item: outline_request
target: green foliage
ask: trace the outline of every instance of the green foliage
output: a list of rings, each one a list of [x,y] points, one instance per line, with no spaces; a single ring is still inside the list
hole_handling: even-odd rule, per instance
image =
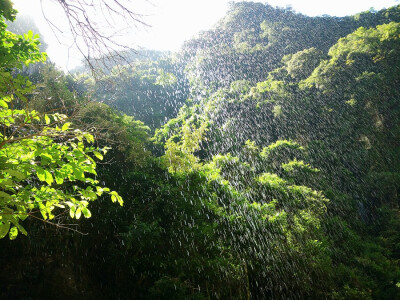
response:
[[[196,88],[203,86],[209,88],[214,91],[221,87],[228,87],[233,81],[242,80],[249,80],[254,84],[265,79],[269,73],[280,66],[281,60],[285,55],[294,56],[294,60],[289,63],[289,68],[294,78],[303,79],[316,67],[320,59],[324,58],[330,47],[336,43],[338,39],[347,35],[361,26],[368,28],[381,24],[400,21],[399,6],[377,12],[366,12],[362,18],[356,19],[352,16],[346,17],[335,17],[325,16],[314,18],[299,14],[290,9],[282,8],[274,8],[270,5],[251,2],[240,2],[232,4],[228,13],[217,25],[214,29],[204,32],[196,39],[189,41],[185,44],[183,55],[188,62],[187,69],[192,82],[196,82]]]
[[[0,14],[1,17],[0,22],[0,39],[1,43],[0,52],[0,61],[2,72],[2,86],[5,87],[8,80],[10,82],[9,75],[6,73],[15,67],[20,69],[24,66],[28,66],[31,62],[44,61],[47,54],[38,52],[39,40],[38,34],[34,36],[32,31],[30,31],[26,34],[22,35],[17,35],[7,30],[6,31],[7,26],[2,15]]]
[[[208,124],[205,120],[201,121],[199,128],[194,125],[184,121],[177,135],[172,136],[166,141],[165,146],[166,151],[164,157],[162,158],[164,162],[168,167],[171,172],[190,172],[193,170],[197,169],[199,160],[196,156],[193,155],[195,151],[200,150],[200,144],[204,137]]]
[[[110,156],[123,156],[125,161],[137,167],[143,166],[150,155],[149,149],[150,145],[149,127],[143,124],[143,122],[136,120],[132,117],[117,112],[104,104],[93,102],[82,106],[76,113],[75,118],[75,123],[82,128],[89,127],[95,136],[99,146],[104,147],[111,144],[112,148]]]
[[[175,117],[180,107],[187,97],[187,83],[183,73],[182,67],[179,62],[172,58],[160,59],[156,61],[144,61],[134,62],[130,65],[122,66],[115,66],[112,72],[98,79],[92,87],[95,99],[121,111],[142,121],[153,130],[159,127],[165,123],[167,119]]]
[[[6,270],[16,270],[18,263],[40,269],[50,255],[55,265],[80,265],[77,270],[65,272],[85,287],[76,284],[74,297],[155,299],[160,298],[195,299],[395,299],[399,297],[399,185],[400,171],[399,134],[399,24],[399,7],[363,13],[355,17],[306,17],[287,9],[275,9],[267,5],[243,2],[231,4],[229,14],[213,29],[188,42],[178,57],[143,62],[133,59],[133,66],[117,66],[97,82],[86,75],[68,77],[51,67],[43,67],[31,76],[32,83],[45,82],[36,95],[24,95],[33,91],[33,85],[21,76],[9,77],[19,95],[10,93],[8,87],[2,89],[3,138],[7,141],[0,150],[8,161],[2,168],[0,200],[20,204],[9,207],[23,218],[39,211],[48,220],[57,214],[56,205],[64,205],[72,218],[96,216],[80,225],[87,236],[68,234],[57,236],[51,232],[45,239],[37,236],[16,240],[18,247],[1,245],[7,255],[0,259]],[[34,271],[16,275],[27,297],[38,298],[44,293],[34,288],[42,273],[35,279],[28,278]],[[25,229],[3,214],[6,221],[0,228],[0,236],[14,238]],[[81,97],[93,90],[96,99],[123,110],[126,114],[118,112],[103,103],[88,103]],[[123,210],[100,195],[109,193],[113,202],[122,200],[112,189],[118,189],[126,204]],[[104,162],[96,166],[93,158],[102,160],[108,145],[112,146]],[[43,232],[26,220],[28,232]],[[45,112],[47,107],[69,116]],[[111,189],[99,187],[99,182],[105,182]],[[164,103],[177,100],[167,110]],[[95,137],[97,148],[89,146]],[[55,298],[59,297],[59,289],[54,289]],[[22,50],[20,58],[29,59]],[[46,278],[57,277],[56,271]],[[19,262],[22,256],[31,260]]]
[[[32,17],[24,15],[22,15],[15,19],[7,22],[8,28],[8,30],[16,34],[22,35],[27,32],[32,31],[39,34],[40,36],[40,43],[39,48],[41,52],[42,52],[46,51],[47,47],[47,45],[44,41],[43,35],[40,32]]]
[[[315,48],[306,49],[298,52],[294,54],[290,54],[283,57],[282,60],[285,64],[285,68],[290,76],[299,80],[307,78],[312,72],[319,64],[324,57],[323,52]]]
[[[396,180],[399,171],[398,144],[399,95],[396,87],[399,80],[396,67],[398,60],[398,23],[391,23],[368,29],[361,28],[341,39],[329,51],[329,59],[315,47],[282,57],[282,66],[269,73],[267,80],[255,83],[256,77],[242,67],[240,76],[229,68],[237,68],[232,48],[227,47],[229,38],[218,53],[213,46],[199,51],[188,71],[205,77],[202,84],[197,77],[192,87],[197,90],[203,86],[212,87],[196,94],[198,100],[190,107],[185,108],[179,118],[170,122],[159,131],[165,139],[171,137],[171,142],[182,141],[182,129],[189,120],[205,118],[209,124],[207,131],[182,172],[190,172],[203,169],[211,182],[216,182],[228,190],[231,196],[224,198],[219,194],[220,207],[215,207],[219,215],[231,218],[238,235],[257,240],[261,238],[238,220],[246,220],[266,236],[272,235],[259,224],[260,220],[273,220],[279,227],[276,231],[285,236],[288,244],[276,244],[275,248],[288,261],[297,257],[308,257],[302,251],[307,248],[318,260],[317,274],[325,274],[326,285],[320,284],[325,296],[340,298],[358,297],[377,298],[398,294],[395,285],[399,267],[395,254],[386,252],[376,237],[381,230],[379,225],[372,229],[372,220],[381,220],[374,211],[384,203],[398,207],[398,186]],[[243,34],[235,34],[236,52],[247,53],[244,49],[254,43],[255,30],[245,28],[243,32],[251,34],[249,43],[245,43]],[[279,29],[291,33],[283,27],[275,28],[266,22],[262,27],[268,42],[279,44]],[[255,253],[266,253],[262,246],[251,244]],[[314,288],[304,286],[300,289],[303,297]],[[394,266],[385,276],[381,271],[387,268],[389,260]],[[181,155],[186,151],[181,142],[175,152]],[[251,263],[266,265],[254,257],[250,258]],[[380,283],[388,287],[388,293],[379,288]],[[248,244],[244,243],[233,247],[240,250]],[[284,249],[295,249],[300,252],[286,253]],[[220,79],[216,86],[209,76]],[[267,263],[273,269],[277,264],[272,260]],[[222,72],[212,69],[213,65],[223,68]],[[398,219],[397,212],[391,211],[393,219]],[[319,238],[307,240],[313,234]],[[180,163],[170,160],[177,168]],[[225,63],[229,64],[228,71],[223,67]],[[329,204],[324,198],[324,194],[330,199]],[[285,292],[294,290],[293,286]],[[225,55],[230,57],[224,62]],[[331,266],[338,267],[336,272]]]
[[[11,0],[5,0],[0,3],[0,16],[1,16],[8,20],[13,21],[15,18],[17,11],[13,8],[13,4]]]
[[[31,104],[26,95],[32,93],[36,87],[26,78],[20,75],[14,77],[10,71],[14,68],[21,68],[35,62],[41,62],[45,60],[45,54],[39,52],[37,36],[33,37],[32,31],[22,37],[14,34],[6,30],[3,16],[0,22],[0,51],[1,55],[0,64],[1,79],[0,98],[0,125],[1,129],[0,138],[0,233],[0,239],[8,233],[11,240],[15,239],[19,233],[28,234],[19,222],[29,217],[40,219],[39,213],[45,222],[54,219],[56,208],[67,209],[71,217],[79,219],[82,214],[89,218],[91,214],[87,207],[90,201],[94,201],[105,192],[110,194],[113,202],[117,201],[122,205],[122,198],[114,191],[100,186],[98,181],[92,178],[97,175],[95,170],[96,164],[90,154],[102,158],[96,149],[84,143],[94,143],[94,139],[91,134],[70,128],[71,123],[67,121],[67,116],[59,113],[42,114],[31,108]],[[106,153],[107,149],[103,147],[102,152]]]

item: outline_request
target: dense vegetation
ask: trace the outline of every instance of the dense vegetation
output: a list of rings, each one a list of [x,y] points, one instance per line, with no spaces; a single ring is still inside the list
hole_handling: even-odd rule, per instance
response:
[[[39,52],[39,40],[30,32],[22,37],[7,30],[5,19],[12,21],[15,13],[11,7],[0,6],[0,113],[2,130],[0,136],[0,242],[0,299],[390,299],[400,298],[400,221],[399,217],[400,161],[400,6],[341,18],[327,16],[312,18],[284,9],[256,3],[233,3],[227,15],[212,29],[187,42],[179,53],[160,55],[154,52],[148,60],[134,58],[129,65],[112,65],[96,80],[86,73],[65,76]],[[103,194],[110,194],[113,201],[124,202],[123,207],[114,204]],[[16,238],[18,231],[28,235]],[[80,220],[71,225],[70,217]]]

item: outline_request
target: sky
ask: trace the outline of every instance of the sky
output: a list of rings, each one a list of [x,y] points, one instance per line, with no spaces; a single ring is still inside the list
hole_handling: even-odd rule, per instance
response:
[[[189,39],[201,31],[212,28],[225,14],[228,8],[229,2],[240,2],[228,0],[136,0],[132,1],[126,0],[122,3],[131,3],[131,7],[137,12],[144,15],[143,19],[150,27],[138,26],[129,30],[120,40],[126,42],[136,48],[140,47],[150,49],[178,51],[184,41]],[[82,57],[73,46],[73,41],[63,28],[67,28],[67,24],[64,18],[63,13],[52,0],[12,0],[20,14],[35,16],[35,21],[46,42],[49,46],[47,52],[51,60],[64,70],[71,69],[80,64]],[[400,0],[268,0],[264,1],[254,1],[282,7],[290,6],[296,11],[309,16],[327,15],[338,16],[352,15],[373,8],[377,10],[399,4]],[[56,23],[63,33],[55,35],[48,24],[42,15],[41,2],[49,19]],[[117,19],[115,24],[122,24]]]

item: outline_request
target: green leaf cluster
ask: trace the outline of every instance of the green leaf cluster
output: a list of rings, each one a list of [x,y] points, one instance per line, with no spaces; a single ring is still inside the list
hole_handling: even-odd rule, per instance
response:
[[[55,112],[48,114],[41,113],[31,108],[31,103],[28,95],[33,93],[36,88],[29,79],[21,75],[14,76],[11,71],[16,68],[21,68],[35,62],[43,62],[46,57],[46,53],[40,53],[38,47],[38,37],[30,31],[22,36],[17,35],[7,31],[4,19],[7,15],[1,7],[0,33],[0,134],[0,238],[4,237],[8,232],[10,239],[15,239],[19,232],[28,234],[19,222],[31,217],[49,222],[56,218],[55,212],[59,209],[68,209],[71,217],[79,219],[82,212],[85,217],[92,216],[87,207],[90,202],[95,200],[104,193],[110,194],[113,202],[118,201],[121,206],[124,202],[117,192],[101,187],[96,179],[96,164],[92,155],[101,160],[103,157],[99,150],[89,145],[94,142],[93,135],[72,127],[72,123],[67,121],[68,117],[63,114]],[[100,150],[105,154],[106,148]]]

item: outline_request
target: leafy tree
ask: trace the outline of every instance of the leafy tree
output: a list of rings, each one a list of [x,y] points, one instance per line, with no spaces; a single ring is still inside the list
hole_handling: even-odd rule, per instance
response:
[[[399,22],[399,6],[377,12],[366,12],[362,18],[348,17],[336,17],[324,16],[315,18],[306,16],[285,8],[275,8],[267,4],[248,2],[232,3],[226,16],[219,22],[215,28],[200,34],[198,38],[186,42],[183,51],[183,56],[188,65],[189,77],[206,87],[211,88],[215,91],[218,87],[228,87],[233,81],[246,79],[254,84],[265,79],[271,71],[279,67],[282,57],[307,49],[314,48],[326,54],[339,38],[346,36],[361,26],[368,28],[393,21]]]
[[[39,49],[41,52],[45,52],[47,48],[47,44],[44,42],[44,38],[42,34],[39,31],[39,30],[32,17],[22,15],[17,18],[11,22],[9,21],[7,22],[8,28],[8,30],[16,34],[18,34],[22,35],[30,30],[39,34],[40,36],[40,40]]]
[[[292,54],[284,56],[282,60],[285,64],[285,68],[290,76],[299,80],[307,78],[312,72],[319,64],[322,59],[325,58],[322,52],[315,48],[310,48],[296,53],[292,55]]]
[[[63,226],[49,221],[56,218],[55,209],[68,207],[69,214],[73,218],[79,219],[82,213],[86,218],[92,216],[88,208],[88,203],[104,193],[110,194],[113,201],[118,201],[122,206],[123,200],[116,192],[100,186],[98,181],[93,178],[96,174],[96,164],[91,154],[102,160],[103,155],[94,147],[86,146],[85,141],[89,143],[94,142],[93,136],[78,129],[70,129],[71,123],[66,122],[66,116],[58,113],[46,114],[41,114],[31,108],[29,99],[25,96],[33,92],[35,88],[31,81],[20,75],[14,77],[11,71],[15,68],[21,68],[35,62],[44,62],[46,54],[39,52],[39,45],[38,36],[33,36],[32,30],[23,36],[14,34],[6,30],[5,17],[13,21],[15,11],[8,7],[2,9],[0,13],[0,70],[1,74],[0,81],[0,124],[2,131],[0,135],[0,163],[1,167],[0,184],[0,239],[9,233],[10,239],[15,239],[19,231],[24,234],[28,234],[19,222],[29,217],[40,219],[58,226]],[[106,153],[107,149],[103,147],[102,152]]]

